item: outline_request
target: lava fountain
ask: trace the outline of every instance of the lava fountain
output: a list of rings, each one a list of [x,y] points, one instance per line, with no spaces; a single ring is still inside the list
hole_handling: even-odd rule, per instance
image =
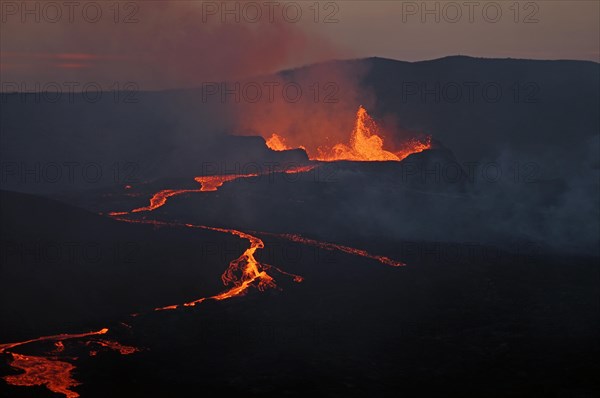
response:
[[[421,152],[431,148],[431,140],[429,136],[422,139],[412,139],[404,143],[396,150],[388,150],[384,149],[384,141],[379,132],[379,129],[376,123],[368,114],[365,108],[360,106],[356,114],[355,126],[350,137],[349,143],[338,143],[331,147],[321,146],[317,148],[317,156],[312,156],[309,154],[310,159],[329,162],[342,160],[361,161],[400,161],[413,153]],[[267,146],[272,150],[279,151],[294,149],[287,144],[286,138],[274,132],[266,141]]]

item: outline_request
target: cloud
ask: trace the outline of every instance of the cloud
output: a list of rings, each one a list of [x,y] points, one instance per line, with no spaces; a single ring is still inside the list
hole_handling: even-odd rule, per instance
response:
[[[102,19],[93,24],[85,20],[76,12],[72,22],[65,18],[56,23],[46,21],[22,23],[19,18],[9,18],[2,28],[2,61],[3,81],[60,81],[99,82],[110,86],[116,81],[134,81],[143,89],[187,88],[201,85],[208,81],[219,81],[269,73],[294,65],[336,57],[336,51],[325,38],[312,35],[306,27],[307,21],[291,22],[282,18],[262,18],[253,24],[242,18],[239,23],[213,15],[208,18],[200,2],[138,2],[133,23],[123,23],[125,10],[120,10],[119,23],[114,23],[114,11],[102,2]]]

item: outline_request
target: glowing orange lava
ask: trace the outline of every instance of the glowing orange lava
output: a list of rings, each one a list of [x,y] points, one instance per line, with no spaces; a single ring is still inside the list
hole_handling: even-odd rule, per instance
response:
[[[164,205],[170,197],[189,193],[206,192],[210,192],[217,191],[224,183],[244,178],[258,177],[263,174],[255,173],[247,174],[231,174],[221,175],[201,176],[194,178],[200,185],[200,189],[170,189],[162,190],[154,194],[150,199],[150,205],[138,208],[132,210],[131,213],[147,212],[156,210]],[[315,165],[305,165],[303,166],[296,166],[290,167],[280,170],[269,170],[269,172],[291,174],[304,173],[310,171],[316,167]],[[111,212],[107,215],[114,216],[120,216],[129,214],[130,212],[124,211],[119,212]],[[124,218],[120,220],[126,221]]]
[[[384,264],[396,267],[405,266],[405,263],[391,259],[389,257],[371,254],[364,250],[327,242],[323,242],[303,237],[296,234],[284,234],[260,233],[261,235],[273,236],[295,242],[316,247],[327,250],[337,250],[345,253],[376,260]]]
[[[154,220],[116,218],[120,220],[132,223],[149,224],[157,226],[182,227],[201,229],[232,234],[249,241],[250,247],[240,256],[231,262],[221,278],[225,286],[234,285],[229,289],[216,295],[204,297],[188,302],[160,307],[153,309],[157,311],[174,310],[182,307],[193,307],[207,300],[221,300],[244,295],[251,286],[262,292],[269,288],[276,288],[275,279],[266,270],[273,269],[281,274],[292,277],[295,282],[300,283],[304,279],[300,276],[286,272],[274,266],[258,262],[255,257],[256,251],[265,247],[261,239],[251,234],[232,229],[218,228],[188,223],[184,224]],[[395,267],[405,266],[405,263],[384,256],[372,254],[364,250],[327,242],[323,242],[292,234],[278,234],[262,232],[252,232],[258,235],[270,236],[320,248],[327,250],[337,250],[349,254],[375,260],[387,265]]]
[[[270,288],[276,288],[275,280],[266,270],[273,269],[284,275],[292,277],[294,281],[298,283],[304,281],[301,276],[285,272],[274,266],[258,262],[255,257],[256,251],[264,248],[264,242],[258,237],[238,230],[212,227],[187,223],[183,224],[174,222],[118,217],[128,212],[114,212],[109,214],[114,216],[118,220],[131,223],[151,224],[155,226],[183,227],[202,229],[225,233],[232,234],[249,241],[250,245],[239,257],[231,261],[221,278],[224,285],[232,287],[216,295],[204,297],[188,302],[155,308],[156,311],[174,310],[181,307],[193,307],[209,299],[221,300],[244,295],[251,286],[260,291]],[[170,197],[184,193],[206,191],[215,191],[225,182],[241,178],[245,178],[258,176],[258,174],[248,174],[246,175],[229,175],[202,177],[195,178],[203,187],[199,190],[170,190],[160,191],[151,198],[150,205],[142,208],[135,209],[131,212],[152,211],[164,205]],[[398,267],[406,264],[383,256],[373,255],[364,250],[331,243],[318,241],[291,234],[277,234],[263,233],[269,235],[329,250],[338,250],[350,254],[376,260],[384,264]],[[288,174],[307,172],[315,168],[315,164],[287,169],[283,172]]]
[[[130,212],[134,213],[148,211],[152,211],[164,205],[169,197],[182,194],[194,192],[198,192],[201,190],[172,190],[170,189],[157,192],[150,200],[150,205],[134,209]]]
[[[224,184],[224,183],[242,178],[258,177],[259,176],[258,172],[253,174],[233,175],[219,175],[203,177],[196,177],[195,180],[202,185],[200,191],[205,192],[211,191],[215,191]]]
[[[274,132],[270,138],[266,140],[266,145],[271,149],[277,151],[281,151],[293,149],[286,144],[286,142],[285,138],[284,138],[279,135],[275,133]]]
[[[231,288],[213,296],[204,297],[188,302],[155,308],[155,311],[175,310],[181,307],[193,307],[207,300],[221,300],[244,295],[251,286],[262,292],[269,288],[276,288],[275,279],[266,271],[273,269],[281,274],[292,277],[295,282],[303,282],[303,277],[286,272],[274,266],[258,262],[255,257],[256,251],[265,247],[263,241],[254,235],[236,230],[197,225],[188,223],[184,224],[154,220],[116,218],[119,220],[133,223],[148,224],[158,226],[183,227],[201,229],[232,234],[249,241],[250,247],[240,256],[231,262],[221,278],[225,286],[233,285]],[[319,241],[292,234],[277,234],[261,232],[252,232],[258,235],[271,236],[317,247],[327,250],[337,250],[349,254],[375,260],[387,265],[396,267],[405,266],[404,263],[385,256],[371,254],[367,251],[333,243]]]
[[[78,398],[80,395],[70,389],[81,384],[72,378],[72,371],[76,368],[72,364],[54,359],[36,356],[29,356],[15,353],[11,353],[12,359],[9,364],[12,368],[23,370],[22,374],[7,376],[3,378],[8,384],[16,386],[44,386],[49,390],[56,393],[65,395],[68,398]]]
[[[55,342],[55,348],[54,352],[57,353],[63,352],[65,347],[64,348],[64,343],[62,341],[59,341]]]
[[[71,339],[75,339],[93,336],[96,335],[102,335],[108,333],[109,329],[104,328],[97,331],[93,332],[77,334],[63,334],[41,337],[34,339],[18,342],[12,343],[0,344],[0,354],[4,353],[7,350],[20,346],[28,344],[35,342],[50,341],[61,341]]]
[[[406,142],[397,150],[388,150],[384,149],[384,140],[379,134],[378,127],[374,120],[369,116],[365,108],[360,106],[357,112],[355,126],[348,144],[343,143],[339,143],[331,147],[327,147],[321,146],[317,148],[317,155],[309,154],[310,159],[329,162],[342,160],[361,161],[400,161],[413,153],[421,152],[431,148],[431,141],[429,136],[422,140],[413,139]],[[278,134],[275,133],[265,141],[269,148],[276,151],[280,151],[294,149],[286,144],[286,139]]]
[[[264,244],[262,240],[252,235],[236,230],[201,226],[190,224],[185,224],[186,227],[193,228],[199,228],[232,234],[249,241],[250,247],[244,251],[244,253],[236,259],[231,261],[229,266],[223,274],[221,278],[225,286],[233,285],[231,288],[217,295],[198,299],[190,302],[184,303],[183,306],[190,307],[199,304],[208,299],[221,300],[227,299],[232,297],[244,295],[249,287],[255,287],[260,291],[276,287],[274,278],[265,271],[270,267],[258,262],[254,256],[256,251],[264,248]],[[173,305],[159,308],[155,310],[172,310],[178,308],[180,305]],[[296,275],[286,274],[293,276],[296,282],[301,282],[302,278]]]
[[[36,342],[51,341],[55,341],[55,354],[64,351],[64,347],[63,340],[76,339],[105,334],[109,331],[106,327],[97,331],[93,332],[77,334],[62,334],[42,337],[25,341],[5,344],[0,345],[0,354],[7,352],[12,356],[12,360],[8,364],[12,367],[25,372],[17,375],[5,376],[4,379],[8,384],[18,386],[44,386],[53,392],[62,394],[69,398],[75,398],[80,395],[70,389],[81,384],[73,379],[72,372],[76,367],[68,362],[61,361],[54,357],[31,356],[6,351],[19,346]]]
[[[140,351],[138,348],[130,346],[122,345],[117,342],[108,340],[104,340],[98,339],[100,340],[93,340],[86,342],[86,345],[94,344],[94,343],[106,348],[108,348],[112,350],[117,351],[122,355],[129,355]]]

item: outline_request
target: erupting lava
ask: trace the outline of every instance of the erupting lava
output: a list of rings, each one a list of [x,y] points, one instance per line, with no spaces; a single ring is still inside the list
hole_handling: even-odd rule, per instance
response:
[[[273,133],[271,137],[265,141],[267,145],[270,149],[277,151],[281,151],[293,149],[286,144],[286,142],[285,138],[275,133]]]
[[[373,119],[369,116],[365,108],[360,106],[356,115],[356,121],[354,129],[351,135],[349,144],[339,143],[335,145],[331,148],[327,147],[318,147],[316,157],[309,154],[310,160],[328,161],[326,162],[343,160],[360,161],[401,161],[409,155],[413,153],[421,152],[427,149],[431,148],[431,141],[429,136],[422,140],[413,139],[403,144],[400,149],[393,151],[388,151],[383,148],[384,144],[382,136],[380,137],[377,125]],[[286,144],[286,139],[278,134],[275,133],[265,142],[269,148],[276,151],[280,151],[293,149]]]

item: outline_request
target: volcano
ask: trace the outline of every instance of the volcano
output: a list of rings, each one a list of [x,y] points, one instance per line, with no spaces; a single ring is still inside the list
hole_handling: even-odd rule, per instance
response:
[[[597,109],[597,64],[569,61],[487,60],[455,57],[412,64],[379,58],[340,62],[346,68],[362,71],[361,88],[376,93],[377,105],[368,105],[368,95],[351,102],[337,114],[310,107],[299,112],[306,120],[299,125],[289,122],[297,115],[254,112],[236,105],[205,103],[198,112],[195,90],[141,93],[145,101],[124,111],[112,104],[37,104],[8,101],[2,108],[2,151],[0,306],[0,389],[5,396],[67,397],[146,396],[151,397],[230,393],[251,396],[475,395],[479,396],[590,395],[597,391],[597,249],[599,231],[588,219],[597,213]],[[487,103],[403,102],[404,80],[465,79],[473,74],[496,82],[527,81],[533,76],[549,91],[547,99],[524,110],[513,99],[491,106]],[[304,68],[279,73],[274,79],[294,79],[311,73]],[[243,132],[222,114],[247,116],[248,128]],[[43,119],[61,139],[49,139],[32,120]],[[562,130],[573,130],[572,152],[565,153]],[[63,179],[50,179],[49,171],[67,167]],[[73,128],[80,126],[83,138],[73,139]],[[94,167],[103,171],[99,179],[88,173]]]
[[[357,112],[355,125],[350,138],[349,144],[337,143],[331,148],[318,147],[316,156],[310,158],[314,160],[329,161],[349,160],[360,161],[399,161],[414,153],[421,152],[431,147],[431,137],[426,137],[421,141],[414,139],[404,143],[401,148],[392,151],[384,149],[384,144],[383,140],[379,134],[377,125],[369,115],[364,107],[360,106]],[[287,140],[275,133],[265,142],[269,148],[276,151],[283,151],[292,149],[286,143]],[[301,149],[306,150],[303,146]]]

